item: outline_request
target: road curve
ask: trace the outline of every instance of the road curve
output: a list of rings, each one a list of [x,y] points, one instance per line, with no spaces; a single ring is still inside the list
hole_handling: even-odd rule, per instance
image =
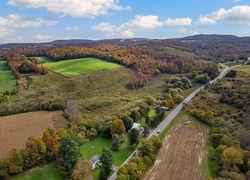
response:
[[[150,132],[149,136],[146,138],[149,138],[153,136],[157,136],[173,121],[182,110],[184,106],[185,105],[189,102],[200,92],[206,88],[206,85],[204,85],[197,89],[188,96],[173,110],[171,112],[154,130]],[[220,65],[224,67],[223,71],[214,79],[209,82],[208,84],[212,84],[216,82],[225,76],[228,70],[233,68],[236,66],[229,67],[221,63],[219,63]],[[120,168],[129,162],[129,161],[138,151],[139,150],[135,150],[120,167]],[[111,180],[115,180],[117,176],[117,171],[112,174],[112,176],[108,179]]]

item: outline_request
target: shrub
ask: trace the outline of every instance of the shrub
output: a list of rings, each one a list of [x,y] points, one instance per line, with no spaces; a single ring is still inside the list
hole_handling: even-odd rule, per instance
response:
[[[197,75],[195,79],[196,82],[201,84],[205,84],[209,82],[210,78],[209,78],[208,74],[200,74],[202,75]]]

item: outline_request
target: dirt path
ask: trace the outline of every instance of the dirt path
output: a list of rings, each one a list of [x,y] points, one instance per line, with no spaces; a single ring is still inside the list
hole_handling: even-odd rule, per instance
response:
[[[62,111],[47,112],[43,111],[38,111],[40,112],[21,113],[23,114],[12,115],[8,116],[0,117],[0,157],[1,157],[5,158],[9,151],[13,148],[24,148],[26,143],[29,136],[33,135],[41,138],[44,130],[49,127],[57,128],[62,127],[65,125],[65,120],[62,115]]]
[[[206,128],[202,125],[197,122],[186,118],[185,122],[177,125],[170,131],[165,139],[164,138],[163,146],[157,158],[155,163],[152,167],[146,174],[144,177],[144,180],[201,180],[205,179],[205,171],[203,159],[205,154],[204,153],[206,149]]]

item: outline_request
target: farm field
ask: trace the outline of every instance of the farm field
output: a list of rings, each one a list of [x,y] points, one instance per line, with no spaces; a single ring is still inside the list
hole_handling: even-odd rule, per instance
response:
[[[246,65],[248,66],[238,67],[237,70],[245,72],[249,74],[250,74],[250,65]]]
[[[182,120],[171,128],[163,141],[163,146],[160,151],[155,162],[155,163],[145,175],[143,179],[145,180],[160,179],[164,178],[169,180],[184,179],[188,180],[199,179],[206,179],[205,176],[206,174],[204,166],[204,161],[206,149],[206,134],[207,130],[205,126],[186,115],[181,116]]]
[[[10,179],[15,180],[43,180],[48,179],[59,180],[63,180],[64,178],[62,177],[54,164],[50,164],[43,167],[40,167],[34,168],[28,171],[21,175],[16,176]]]
[[[109,62],[96,58],[78,58],[80,59],[75,59],[67,60],[56,62],[46,62],[44,65],[52,71],[56,72],[68,77],[76,76],[87,73],[97,71],[108,69],[111,69],[121,67],[121,65],[115,63]]]
[[[0,75],[1,79],[0,84],[0,92],[9,91],[13,90],[16,84],[16,81],[14,76],[8,68],[6,62],[0,60]]]
[[[41,111],[37,112],[33,112],[20,114],[1,117],[0,118],[0,153],[0,157],[5,157],[7,154],[13,147],[21,149],[24,148],[27,141],[28,137],[32,135],[41,138],[42,135],[44,130],[49,127],[55,127],[53,128],[59,127],[64,125],[65,121],[62,115],[62,111],[46,112],[48,111]]]

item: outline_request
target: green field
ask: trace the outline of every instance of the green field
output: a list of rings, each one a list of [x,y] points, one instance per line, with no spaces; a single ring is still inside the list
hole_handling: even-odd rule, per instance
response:
[[[106,139],[99,137],[92,140],[81,146],[80,150],[82,155],[84,159],[90,159],[94,156],[96,155],[100,155],[104,147],[105,148],[110,149],[111,147],[112,142],[110,139]],[[133,151],[128,144],[127,139],[126,137],[126,142],[122,144],[122,145],[119,150],[119,151],[114,152],[112,151],[114,163],[115,165],[120,166],[128,157]]]
[[[62,177],[54,164],[51,164],[46,166],[39,168],[41,167],[35,168],[34,168],[28,171],[21,175],[16,176],[10,179],[15,180],[44,180],[48,179],[59,180],[63,180],[64,178]]]
[[[237,70],[245,72],[249,74],[250,74],[250,65],[248,65],[246,66],[238,67]]]
[[[7,66],[7,65],[5,61],[0,61],[0,79],[1,77],[0,82],[0,92],[9,91],[13,90],[16,84],[16,81],[14,76],[11,72]]]
[[[164,47],[165,51],[166,49],[168,53],[172,55],[176,55],[184,57],[188,57],[193,58],[197,56],[195,54],[190,52],[184,51],[177,49],[169,47]]]
[[[94,58],[82,58],[78,59],[75,59],[67,60],[56,62],[46,62],[44,65],[53,71],[61,74],[68,77],[76,76],[87,73],[96,71],[103,70],[111,69],[121,67],[121,65],[114,63],[105,61],[100,59]]]

